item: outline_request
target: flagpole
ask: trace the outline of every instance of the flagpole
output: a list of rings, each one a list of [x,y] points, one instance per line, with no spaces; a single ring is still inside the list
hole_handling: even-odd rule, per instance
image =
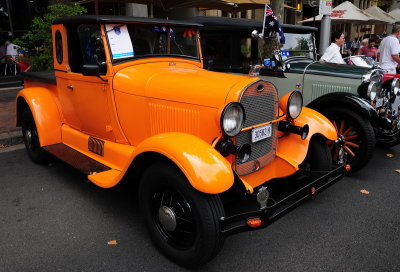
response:
[[[262,37],[264,37],[264,32],[265,24],[266,16],[266,12],[267,4],[265,4],[264,11],[264,17],[263,24],[262,35],[261,33]]]

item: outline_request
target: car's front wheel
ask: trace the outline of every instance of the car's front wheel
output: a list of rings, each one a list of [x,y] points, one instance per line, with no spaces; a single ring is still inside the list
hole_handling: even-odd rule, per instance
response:
[[[341,145],[336,145],[331,142],[332,157],[334,161],[338,160],[341,152],[343,151],[347,152],[347,164],[350,164],[351,168],[351,172],[355,172],[359,170],[369,162],[373,155],[374,148],[376,143],[374,130],[370,122],[365,117],[361,116],[353,111],[345,108],[327,108],[321,112],[331,121],[336,128]]]
[[[320,136],[313,136],[310,142],[306,158],[300,166],[300,168],[305,170],[312,171],[314,175],[321,176],[325,174],[332,169],[332,165],[333,165],[331,153],[329,149],[325,139]]]
[[[157,163],[147,168],[142,177],[139,189],[139,200],[141,211],[153,241],[162,253],[175,262],[186,267],[198,267],[208,262],[217,255],[223,243],[223,238],[220,232],[219,223],[219,219],[224,216],[224,209],[218,195],[204,194],[194,189],[190,184],[182,172],[174,166],[166,163]]]

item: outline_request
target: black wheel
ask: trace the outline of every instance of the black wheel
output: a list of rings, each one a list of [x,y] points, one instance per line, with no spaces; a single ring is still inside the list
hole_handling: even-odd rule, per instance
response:
[[[34,119],[31,112],[29,108],[27,108],[23,111],[21,123],[23,137],[26,149],[29,156],[32,161],[38,164],[44,164],[46,161],[46,155],[45,151],[41,148],[37,131]]]
[[[376,143],[374,130],[370,122],[366,118],[359,115],[353,111],[345,108],[327,108],[321,112],[332,122],[336,129],[340,140],[342,141],[342,147],[338,146],[333,143],[330,143],[330,148],[332,153],[332,157],[334,161],[338,160],[341,150],[347,152],[347,162],[351,167],[351,172],[355,172],[359,170],[369,162],[373,155],[374,148]]]
[[[331,170],[333,165],[331,153],[327,143],[324,137],[318,136],[313,136],[310,142],[306,158],[303,162],[299,167],[306,170],[315,171],[313,176],[323,176],[326,172]]]
[[[211,195],[202,193],[194,189],[179,169],[165,163],[156,163],[148,168],[143,175],[139,189],[139,200],[141,211],[153,241],[162,253],[175,262],[183,266],[192,268],[200,266],[206,263],[216,256],[222,247],[223,241],[219,226],[219,219],[224,216],[224,210],[220,199],[218,195]]]

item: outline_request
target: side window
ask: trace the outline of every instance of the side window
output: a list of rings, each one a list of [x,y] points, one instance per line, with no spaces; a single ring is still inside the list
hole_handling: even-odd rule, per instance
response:
[[[55,39],[56,53],[56,57],[58,64],[61,64],[63,60],[63,55],[62,40],[62,36],[59,30],[57,30],[55,34]]]
[[[77,30],[78,30],[79,41],[83,57],[83,64],[90,65],[99,65],[101,74],[105,74],[107,68],[103,42],[101,37],[100,26],[95,24],[83,24],[78,26]]]

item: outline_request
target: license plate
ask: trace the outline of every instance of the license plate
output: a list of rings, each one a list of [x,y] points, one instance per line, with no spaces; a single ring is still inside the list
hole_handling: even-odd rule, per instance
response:
[[[252,143],[254,143],[267,138],[271,137],[272,133],[272,124],[269,124],[264,126],[256,128],[252,130]]]

